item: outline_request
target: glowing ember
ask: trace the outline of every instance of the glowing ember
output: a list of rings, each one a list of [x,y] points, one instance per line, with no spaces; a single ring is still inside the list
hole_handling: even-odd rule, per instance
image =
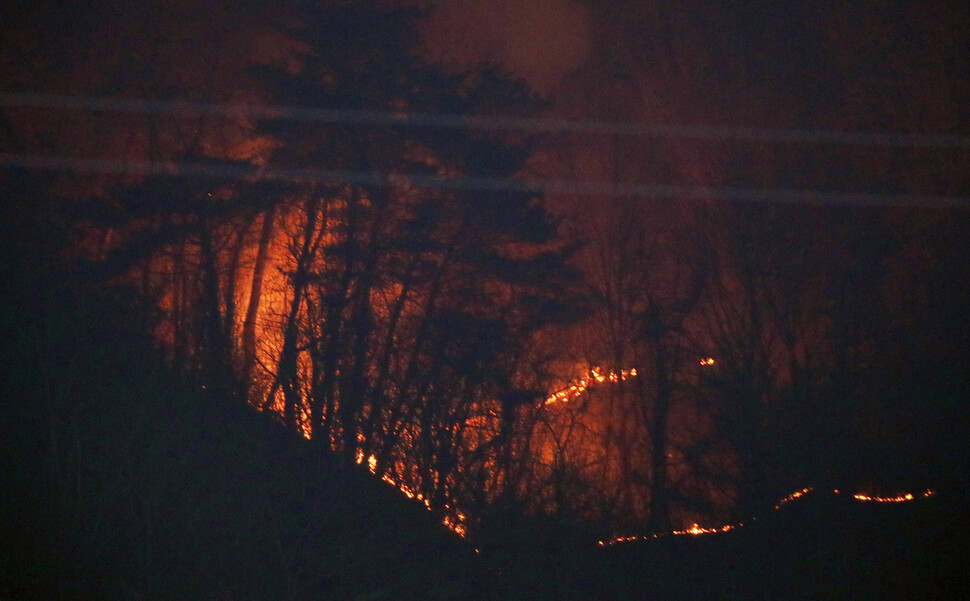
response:
[[[416,492],[405,484],[397,482],[392,476],[385,474],[381,479],[385,482],[396,488],[409,499],[413,499],[422,502],[426,509],[431,510],[430,502],[421,492]],[[467,532],[464,523],[466,518],[465,514],[460,511],[454,511],[452,515],[446,515],[443,519],[443,524],[452,531],[461,537],[465,537]],[[375,455],[369,455],[366,460],[368,467],[371,473],[376,473],[377,461]],[[365,457],[363,451],[357,451],[357,464],[363,464]],[[452,510],[447,505],[444,510]]]
[[[598,546],[611,546],[619,543],[651,540],[667,536],[678,536],[687,535],[692,536],[723,533],[744,526],[744,523],[731,524],[712,528],[701,527],[695,523],[688,529],[657,533],[639,536],[624,536],[616,537],[607,541],[598,541]],[[860,502],[897,503],[913,501],[920,498],[927,498],[935,495],[934,491],[928,490],[918,495],[907,493],[891,497],[870,496],[863,494],[855,494],[851,497]],[[774,506],[774,510],[778,510],[785,505],[812,492],[811,486],[798,490],[781,499]],[[840,490],[836,489],[831,492],[837,496]]]
[[[778,501],[773,508],[776,510],[796,499],[808,494],[814,490],[810,487],[807,487],[795,492],[794,492]],[[838,494],[837,490],[833,493]]]
[[[459,521],[455,521],[450,518],[446,516],[443,521],[444,525],[463,538],[466,534],[466,529]]]
[[[677,535],[696,535],[720,533],[727,532],[744,524],[729,525],[713,528],[707,528],[701,527],[695,523],[688,530],[674,531],[670,534]]]
[[[618,372],[602,372],[599,367],[592,367],[586,376],[574,382],[563,389],[548,396],[544,402],[545,405],[562,402],[567,402],[576,398],[583,394],[589,386],[595,383],[603,383],[608,382],[615,383],[629,379],[638,375],[636,369],[622,370]]]
[[[917,498],[928,498],[935,493],[931,490],[927,490],[920,495],[913,495],[912,493],[908,493],[890,497],[872,496],[861,494],[854,494],[853,498],[859,501],[865,502],[888,503],[897,503],[913,501]]]
[[[648,535],[636,536],[627,536],[617,537],[607,541],[598,541],[598,546],[609,546],[623,542],[630,542],[651,540],[669,536],[694,536],[724,533],[744,526],[744,523],[730,524],[718,527],[702,527],[695,523],[690,528],[683,530],[678,530],[656,533]]]

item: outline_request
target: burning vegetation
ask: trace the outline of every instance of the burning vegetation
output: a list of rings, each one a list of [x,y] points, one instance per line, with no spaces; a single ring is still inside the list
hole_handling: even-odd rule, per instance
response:
[[[651,540],[667,536],[693,536],[725,533],[744,527],[746,523],[757,521],[758,517],[754,516],[745,522],[740,522],[720,526],[702,527],[695,523],[686,529],[655,533],[639,536],[634,535],[620,536],[607,540],[598,542],[599,546],[610,546],[621,543]],[[935,494],[931,489],[919,494],[905,493],[889,497],[871,496],[859,493],[852,495],[852,499],[863,502],[880,503],[902,503],[929,498]],[[778,511],[790,503],[816,492],[811,488],[805,488],[794,492],[779,500],[774,506],[773,511]],[[840,495],[840,490],[832,490],[831,495]]]

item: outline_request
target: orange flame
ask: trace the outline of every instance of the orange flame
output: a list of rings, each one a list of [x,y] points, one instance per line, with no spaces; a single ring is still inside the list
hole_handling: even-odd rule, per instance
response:
[[[781,499],[775,504],[774,509],[777,510],[794,500],[812,492],[814,488],[807,487],[797,491],[796,491]],[[835,490],[833,493],[838,494],[838,490]]]
[[[566,387],[552,394],[545,399],[544,404],[548,405],[551,404],[570,401],[581,396],[593,383],[603,383],[607,382],[615,383],[629,379],[638,375],[637,370],[634,368],[617,372],[602,372],[599,367],[592,367],[585,377],[575,381]]]
[[[397,482],[391,475],[385,474],[380,478],[385,482],[396,488],[409,499],[416,500],[422,502],[426,509],[430,511],[431,507],[430,500],[425,497],[422,493],[415,491],[405,484]],[[452,531],[461,537],[465,537],[467,533],[464,523],[466,517],[464,513],[460,511],[454,511],[454,515],[446,515],[443,519],[443,524]],[[376,474],[377,460],[376,456],[370,454],[366,459],[368,467],[371,472]],[[363,451],[357,451],[357,464],[363,464],[365,460],[365,456]],[[451,510],[451,507],[445,506],[444,510]]]
[[[898,503],[912,501],[918,498],[928,498],[935,493],[931,490],[925,490],[922,494],[917,496],[911,493],[908,493],[890,497],[873,496],[862,494],[854,494],[853,498],[859,501],[865,502],[888,503]]]
[[[619,543],[651,540],[666,536],[688,535],[692,536],[723,533],[744,526],[743,522],[716,527],[701,527],[695,522],[689,529],[671,531],[638,536],[622,536],[603,541],[598,541],[599,546],[610,546]],[[935,494],[933,490],[929,489],[918,495],[907,493],[889,497],[872,496],[859,493],[853,494],[852,498],[860,502],[894,503],[909,502],[921,498],[929,498]],[[796,491],[781,499],[773,506],[777,510],[794,500],[813,492],[811,486],[803,489]],[[840,490],[836,489],[831,492],[837,496]]]

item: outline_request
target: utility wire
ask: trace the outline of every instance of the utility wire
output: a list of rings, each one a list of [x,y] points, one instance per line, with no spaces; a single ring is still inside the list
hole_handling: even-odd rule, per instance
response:
[[[804,129],[780,129],[722,126],[682,125],[582,120],[566,120],[449,114],[429,114],[278,106],[230,105],[181,101],[153,100],[23,93],[0,93],[0,106],[82,110],[135,114],[170,114],[182,116],[213,116],[229,118],[250,118],[368,126],[406,126],[431,128],[515,131],[556,134],[589,134],[622,136],[794,144],[818,144],[904,148],[954,149],[970,150],[970,136],[952,135],[912,134]]]
[[[235,164],[220,164],[189,162],[158,163],[142,161],[0,154],[0,166],[82,173],[101,173],[117,175],[166,175],[174,177],[227,178],[310,183],[343,183],[361,186],[389,186],[406,185],[435,189],[506,193],[561,194],[597,197],[650,197],[674,200],[729,200],[762,202],[771,201],[801,204],[928,208],[939,209],[949,208],[970,209],[970,197],[929,195],[828,192],[791,189],[770,190],[750,188],[560,180],[476,177],[447,177],[418,174],[399,174],[314,168],[266,168]]]

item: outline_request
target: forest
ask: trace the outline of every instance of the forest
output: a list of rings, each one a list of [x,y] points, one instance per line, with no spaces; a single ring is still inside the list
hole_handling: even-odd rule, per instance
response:
[[[794,135],[711,128],[681,146],[628,122],[554,119],[555,101],[506,64],[489,60],[458,66],[428,56],[427,8],[392,2],[294,2],[274,8],[185,1],[157,5],[16,12],[3,31],[0,102],[0,192],[3,204],[4,457],[0,599],[619,598],[948,598],[966,555],[970,362],[967,135]],[[714,566],[711,585],[692,581],[695,566]],[[787,547],[794,540],[806,549],[802,559]]]

